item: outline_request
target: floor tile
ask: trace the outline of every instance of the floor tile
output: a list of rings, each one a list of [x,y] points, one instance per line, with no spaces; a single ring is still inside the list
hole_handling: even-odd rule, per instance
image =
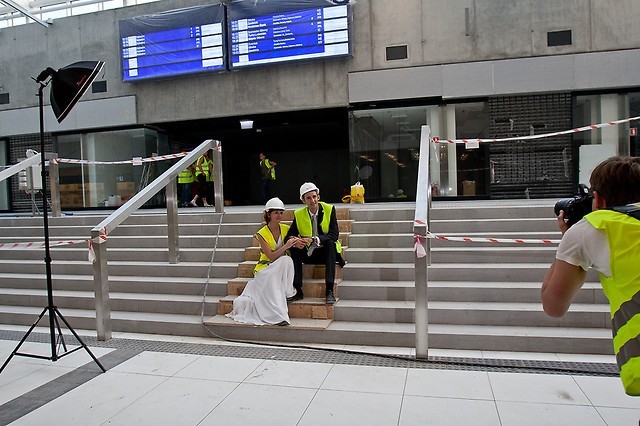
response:
[[[0,383],[7,383],[0,387],[0,405],[12,400],[45,384],[64,375],[73,370],[72,368],[64,367],[41,366],[37,364],[25,363],[10,363],[0,375]]]
[[[493,395],[487,372],[447,370],[433,370],[427,369],[423,370],[413,369],[409,369],[406,382],[405,395],[440,397],[493,400]]]
[[[496,401],[527,402],[574,405],[591,405],[589,401],[572,377],[568,376],[545,374],[524,374],[493,372],[488,372],[489,377]]]
[[[264,362],[250,374],[245,381],[245,383],[299,387],[303,387],[317,389],[322,385],[332,367],[332,364],[325,364],[298,362],[269,360]]]
[[[236,383],[182,378],[168,378],[158,386],[154,388],[142,397],[108,420],[108,424],[137,426],[146,425],[196,425],[203,419],[231,393],[237,385]]]
[[[612,407],[631,408],[640,410],[640,397],[635,397],[629,396],[624,392],[624,388],[619,377],[574,376],[575,380],[594,406],[603,407]]]
[[[498,413],[495,404],[493,400],[489,401],[468,399],[444,398],[437,398],[417,396],[405,396],[403,400],[399,425],[403,426],[420,425],[457,425],[492,426],[499,425]]]
[[[517,352],[497,351],[482,351],[483,358],[492,359],[502,359],[525,360],[548,361],[558,361],[556,354],[552,353]]]
[[[211,412],[198,426],[219,425],[223,424],[234,425],[245,425],[278,426],[297,425],[307,407],[317,391],[311,389],[249,384],[240,384],[234,391]]]
[[[402,399],[401,395],[389,395],[329,390],[320,390],[314,398],[299,424],[301,426],[311,426],[344,425],[348,426],[359,425],[396,425],[400,414]]]
[[[496,401],[498,412],[502,426],[594,426],[607,425],[593,406],[573,405],[548,404],[521,402]],[[610,426],[622,426],[624,425],[612,425]]]
[[[471,358],[483,358],[482,351],[478,350],[477,351],[473,350],[467,350],[445,349],[428,349],[428,356],[452,357]]]
[[[413,348],[403,347],[372,346],[355,346],[347,345],[344,349],[346,350],[365,353],[378,354],[388,355],[411,356],[415,351]]]
[[[139,354],[123,363],[111,369],[111,371],[118,372],[127,372],[141,374],[149,374],[167,376],[172,376],[196,360],[200,355],[183,354],[156,352],[151,352],[147,351]]]
[[[261,365],[264,361],[260,359],[251,359],[224,357],[201,356],[176,373],[175,377],[189,378],[210,380],[227,381],[239,383],[246,379],[257,367]]]
[[[616,364],[616,359],[614,355],[605,355],[583,354],[563,354],[559,353],[555,355],[557,356],[558,360],[568,362],[574,362],[597,363],[601,363]]]
[[[627,425],[634,426],[640,424],[640,410],[636,409],[617,408],[605,407],[595,407],[598,412],[603,418],[607,425],[614,426],[620,425],[621,426]]]
[[[338,390],[360,392],[390,394],[403,395],[406,379],[407,369],[401,368],[381,367],[346,365],[334,365],[320,389],[329,390]]]
[[[37,409],[13,423],[12,426],[26,425],[47,424],[53,419],[60,419],[63,415],[65,426],[86,426],[89,418],[91,424],[101,424],[135,402],[164,381],[167,377],[140,374],[124,373],[117,373],[108,371],[60,397]]]

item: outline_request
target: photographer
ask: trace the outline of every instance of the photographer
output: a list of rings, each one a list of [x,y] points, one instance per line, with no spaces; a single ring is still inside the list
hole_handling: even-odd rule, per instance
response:
[[[627,394],[640,397],[640,190],[640,157],[612,157],[599,164],[593,171],[590,178],[593,211],[570,227],[565,221],[566,211],[559,211],[558,225],[563,235],[554,260],[544,280],[541,292],[544,311],[550,316],[561,317],[566,313],[575,296],[585,281],[587,271],[591,266],[600,273],[600,280],[605,294],[609,300],[614,334],[613,343],[621,378]]]

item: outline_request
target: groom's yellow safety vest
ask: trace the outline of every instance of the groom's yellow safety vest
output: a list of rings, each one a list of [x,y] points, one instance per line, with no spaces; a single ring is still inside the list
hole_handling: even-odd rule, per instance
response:
[[[312,225],[308,207],[304,207],[294,211],[297,227],[301,237],[312,237]],[[326,234],[328,232],[333,205],[323,202],[319,202],[323,210],[323,220],[319,225],[322,232]],[[336,253],[342,253],[342,248],[339,239],[336,243]]]

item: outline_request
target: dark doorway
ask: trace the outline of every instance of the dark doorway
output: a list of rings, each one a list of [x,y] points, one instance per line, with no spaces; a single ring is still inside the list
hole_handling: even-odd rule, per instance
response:
[[[222,144],[225,200],[233,205],[251,205],[262,204],[259,160],[258,156],[261,151],[276,163],[277,179],[271,187],[272,196],[278,196],[286,203],[297,203],[299,186],[306,181],[313,181],[321,190],[321,196],[324,201],[335,203],[340,201],[344,189],[349,187],[348,115],[346,108],[327,109],[241,116],[229,118],[209,119],[155,125],[168,133],[173,150],[189,150],[207,139],[218,139]],[[252,129],[241,129],[240,120],[253,120]]]

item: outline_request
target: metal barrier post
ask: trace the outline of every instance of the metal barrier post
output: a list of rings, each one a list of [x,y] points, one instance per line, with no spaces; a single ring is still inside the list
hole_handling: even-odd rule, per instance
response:
[[[223,213],[224,211],[223,177],[222,176],[222,156],[221,152],[222,150],[220,141],[215,141],[213,149],[213,157],[212,155],[214,178],[214,184],[215,200],[214,198],[215,212],[218,213]]]
[[[429,164],[430,126],[422,126],[420,146],[420,156],[418,173],[415,216],[414,221],[414,234],[416,238],[416,244],[423,247],[425,256],[419,258],[417,250],[414,263],[415,267],[415,324],[416,358],[428,359],[428,299],[427,295],[428,281],[428,268],[430,253],[430,246],[426,238],[429,224],[429,212],[431,201],[431,189]]]
[[[94,279],[95,308],[96,312],[96,328],[98,340],[103,341],[111,339],[112,334],[110,308],[109,288],[109,284],[107,262],[107,241],[103,241],[99,238],[101,234],[98,230],[91,230],[91,237],[95,255],[95,260],[93,265]]]
[[[168,260],[170,264],[176,264],[180,262],[179,255],[179,241],[178,218],[177,191],[177,184],[176,179],[172,179],[166,186],[166,199],[168,235]]]

